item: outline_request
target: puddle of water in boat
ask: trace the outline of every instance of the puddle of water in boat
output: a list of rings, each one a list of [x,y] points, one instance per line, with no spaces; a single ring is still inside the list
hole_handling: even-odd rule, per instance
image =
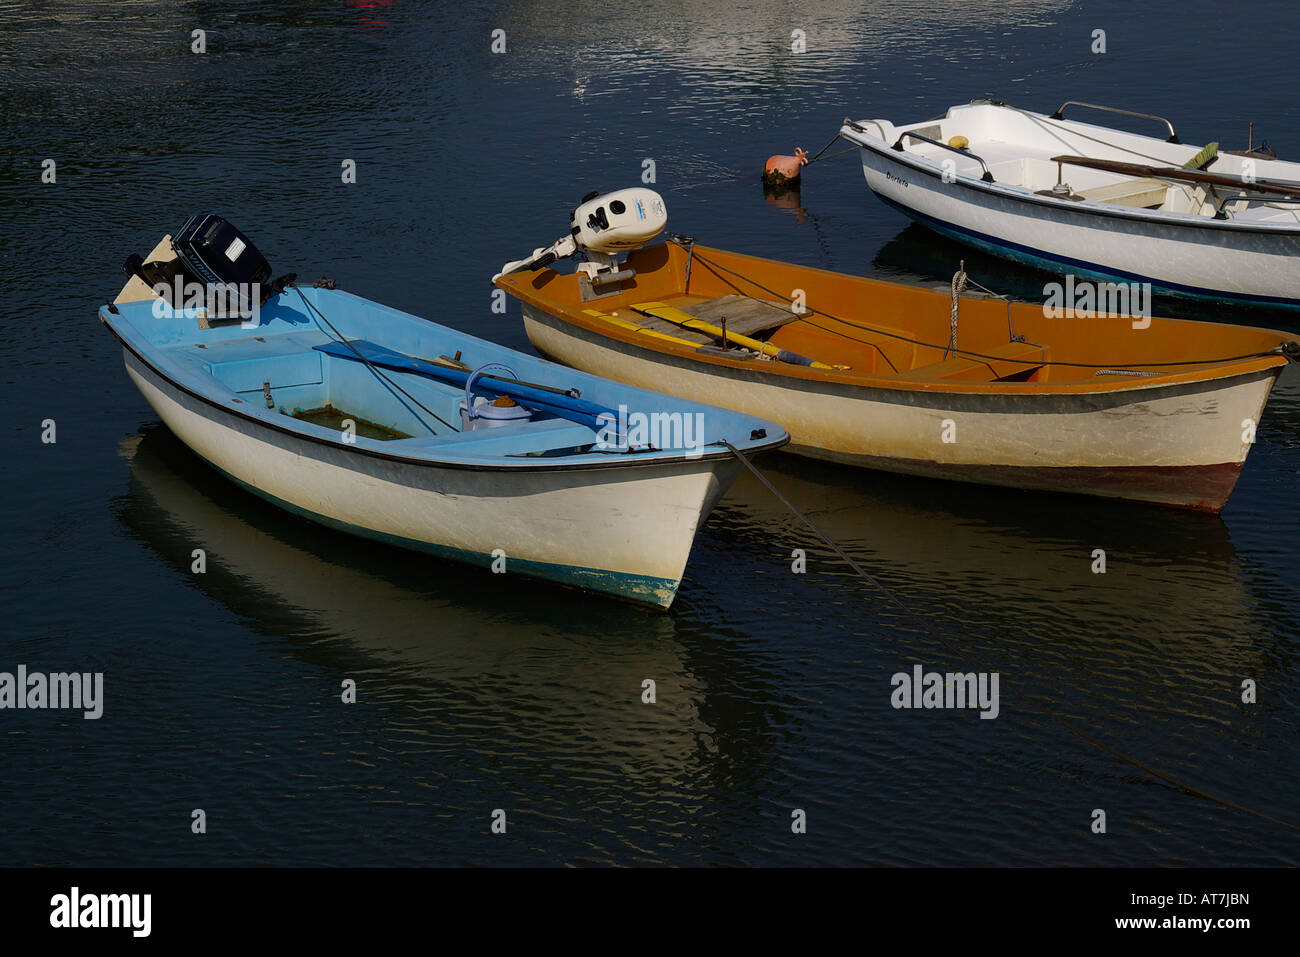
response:
[[[307,410],[295,410],[291,417],[342,432],[347,426],[347,422],[352,421],[356,435],[380,441],[389,441],[410,438],[408,434],[394,430],[328,405],[323,407]]]

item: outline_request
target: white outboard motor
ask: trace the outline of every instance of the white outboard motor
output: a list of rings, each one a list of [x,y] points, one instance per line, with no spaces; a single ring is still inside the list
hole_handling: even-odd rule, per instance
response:
[[[618,254],[641,248],[656,237],[667,225],[666,206],[661,196],[653,190],[642,187],[633,187],[605,194],[591,193],[586,196],[570,216],[570,234],[548,247],[538,247],[528,258],[508,263],[493,279],[510,273],[543,268],[560,259],[576,255],[579,251],[586,252],[588,261],[577,265],[579,270],[586,273],[594,287],[633,276],[633,270],[619,269]]]

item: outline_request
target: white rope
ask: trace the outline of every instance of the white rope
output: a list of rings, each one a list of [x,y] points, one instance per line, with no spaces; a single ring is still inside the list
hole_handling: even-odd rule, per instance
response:
[[[950,327],[950,336],[943,356],[946,360],[950,352],[955,352],[957,345],[957,335],[960,297],[967,284],[967,275],[964,269],[964,260],[959,263],[959,269],[953,276],[951,285],[952,297]]]

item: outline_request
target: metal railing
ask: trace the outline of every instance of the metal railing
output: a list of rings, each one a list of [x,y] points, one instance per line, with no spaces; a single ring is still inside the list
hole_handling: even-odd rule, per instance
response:
[[[1076,106],[1129,116],[1153,120],[1163,124],[1169,131],[1168,143],[1181,143],[1170,121],[1160,116],[1078,101],[1065,101],[1057,111],[1050,115],[1050,119],[1062,120],[1064,111],[1068,106]]]
[[[958,148],[915,132],[902,132],[891,149],[900,152],[904,151],[903,140],[908,136],[975,160],[979,163],[983,171],[982,182],[996,182],[986,163],[982,158],[968,150]]]
[[[1222,197],[1214,214],[1215,219],[1227,219],[1229,214],[1225,207],[1229,204],[1238,202],[1253,203],[1291,203],[1300,204],[1300,197],[1295,197],[1275,195],[1242,195]]]
[[[843,125],[848,127],[856,132],[867,132],[863,124],[874,124],[879,131],[881,140],[885,140],[885,131],[879,120],[866,120],[860,123],[847,117],[843,120]]]

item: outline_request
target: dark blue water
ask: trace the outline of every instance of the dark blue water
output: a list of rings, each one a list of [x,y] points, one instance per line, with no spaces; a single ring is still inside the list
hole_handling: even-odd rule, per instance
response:
[[[0,244],[5,548],[0,553],[0,669],[103,671],[106,702],[98,722],[68,712],[0,710],[0,864],[797,864],[1296,865],[1297,832],[1174,787],[1069,732],[1057,717],[1161,772],[1275,818],[1300,821],[1300,680],[1296,676],[1300,376],[1281,379],[1232,502],[1221,517],[891,477],[771,457],[761,463],[780,489],[908,605],[912,616],[890,605],[805,532],[755,480],[739,480],[699,537],[676,606],[665,615],[358,542],[295,520],[226,484],[174,440],[131,385],[94,309],[121,286],[119,264],[197,211],[221,211],[248,232],[280,272],[334,276],[350,291],[519,348],[528,348],[517,313],[493,314],[488,279],[500,265],[560,236],[578,196],[636,183],[651,158],[675,228],[713,245],[837,270],[946,283],[960,258],[980,283],[1023,296],[1040,296],[1044,274],[1003,265],[915,228],[868,195],[851,155],[810,167],[800,197],[768,200],[757,179],[767,155],[822,147],[846,115],[913,121],[990,92],[1039,111],[1076,98],[1169,115],[1185,141],[1244,146],[1248,122],[1286,158],[1300,155],[1293,64],[1300,18],[1290,3],[1261,4],[1238,28],[1219,29],[1220,5],[1184,3],[1162,12],[1124,3],[776,3],[502,4],[241,2],[186,5],[140,3],[0,3]],[[890,708],[890,676],[915,664],[997,670],[1005,679],[1000,718]],[[1211,311],[1214,319],[1297,328],[1288,315]],[[809,550],[808,574],[790,574],[791,549]],[[1108,574],[1090,573],[1092,549],[1108,551]],[[1089,832],[1093,808],[1107,810],[1108,834]],[[1258,682],[1258,704],[1240,703],[1242,679]],[[791,809],[807,811],[808,833],[791,834]],[[489,833],[493,809],[507,810],[507,834]],[[658,682],[658,704],[640,703],[643,679]],[[193,548],[207,550],[207,574],[189,571]],[[189,52],[194,28],[207,30],[207,54]],[[357,704],[340,703],[341,681],[358,682]],[[208,833],[191,834],[192,809],[206,810]],[[342,160],[357,161],[357,184],[340,183]],[[41,444],[42,420],[57,421],[57,444]],[[1107,30],[1107,54],[1090,53],[1094,29]],[[806,31],[807,53],[789,53],[794,28]],[[40,182],[44,159],[57,161],[57,183]],[[489,52],[495,28],[506,30],[506,53]]]

